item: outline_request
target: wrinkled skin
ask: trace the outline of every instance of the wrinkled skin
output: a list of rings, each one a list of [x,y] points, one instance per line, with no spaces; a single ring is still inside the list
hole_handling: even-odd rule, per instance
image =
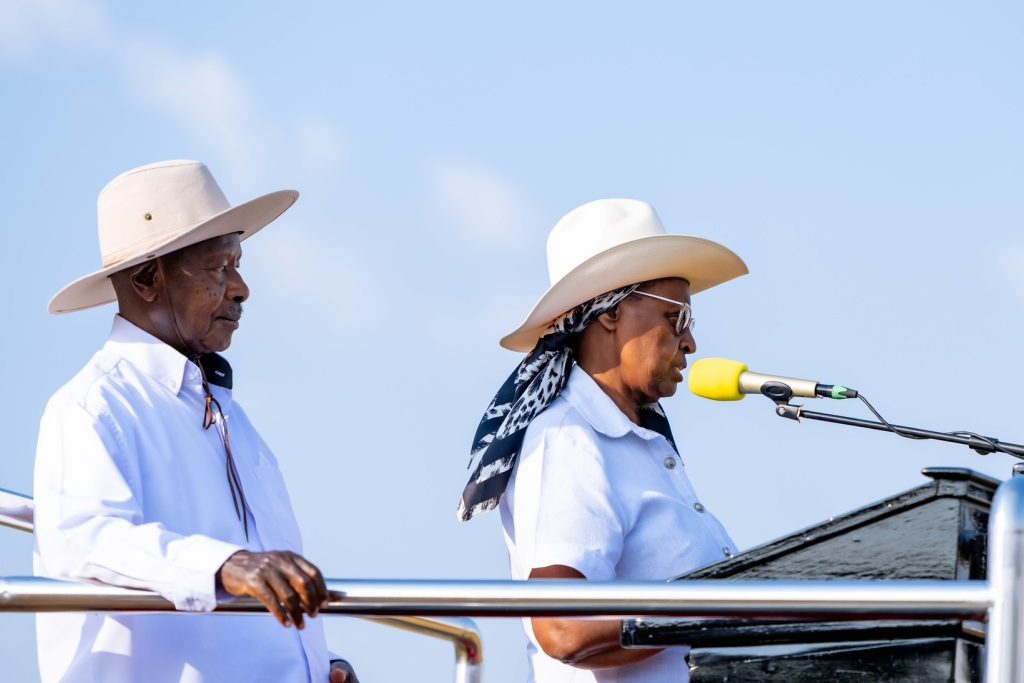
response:
[[[621,302],[615,309],[602,315],[584,331],[577,356],[579,364],[601,387],[630,419],[638,423],[639,407],[675,394],[686,364],[686,356],[696,351],[696,342],[690,330],[676,336],[673,322],[679,313],[679,307],[667,302],[634,295]],[[681,302],[690,302],[689,284],[680,278],[668,278],[641,285],[641,290]]]
[[[304,628],[304,613],[315,618],[321,606],[328,600],[327,589],[320,571],[312,564],[299,555],[287,551],[267,552],[239,551],[232,555],[217,572],[218,585],[232,595],[253,597],[257,599],[285,626],[293,625],[300,630]]]
[[[242,315],[242,303],[249,298],[250,291],[239,272],[242,253],[238,235],[227,235],[199,243],[190,248],[173,253],[162,259],[166,295],[174,307],[177,326],[182,339],[189,348],[203,352],[221,352],[228,348]]]
[[[660,399],[674,395],[682,377],[682,371],[686,365],[686,355],[696,352],[696,343],[689,329],[681,336],[675,334],[673,327],[679,308],[673,304],[645,297],[632,296],[620,304],[618,338],[622,340],[620,375],[638,404],[652,403]],[[641,288],[645,291],[682,302],[690,302],[689,283],[680,279],[665,279]]]
[[[239,272],[242,253],[238,234],[230,234],[201,242],[112,276],[122,316],[186,355],[192,353],[222,352],[228,348],[242,315],[242,305],[251,292]]]

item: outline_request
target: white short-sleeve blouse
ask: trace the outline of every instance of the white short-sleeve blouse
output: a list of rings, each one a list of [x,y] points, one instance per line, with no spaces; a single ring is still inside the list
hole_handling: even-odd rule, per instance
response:
[[[534,568],[556,565],[570,566],[591,580],[665,580],[732,555],[737,550],[723,526],[700,501],[689,482],[682,459],[662,435],[632,423],[585,371],[575,366],[563,392],[527,429],[522,449],[500,509],[513,579],[526,579]],[[571,683],[679,682],[687,680],[686,648],[670,648],[645,661],[619,668],[589,671],[571,667],[547,656],[538,646],[526,619],[531,680],[540,683]]]

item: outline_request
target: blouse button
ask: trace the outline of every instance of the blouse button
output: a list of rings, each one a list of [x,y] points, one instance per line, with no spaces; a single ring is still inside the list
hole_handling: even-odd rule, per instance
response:
[[[732,557],[733,554],[731,549],[729,547],[725,546],[723,548],[723,552],[725,557],[728,558]]]
[[[697,502],[693,506],[695,510],[699,513],[703,513],[705,509],[705,508],[701,503]]]
[[[669,456],[664,459],[664,466],[668,469],[674,469],[677,463],[674,457]]]

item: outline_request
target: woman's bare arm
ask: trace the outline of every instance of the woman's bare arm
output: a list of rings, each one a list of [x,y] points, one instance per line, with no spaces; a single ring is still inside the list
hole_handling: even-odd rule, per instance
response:
[[[661,649],[625,649],[620,646],[621,621],[617,620],[579,620],[548,618],[532,618],[532,627],[539,645],[547,655],[572,666],[585,669],[598,669],[620,666],[645,660],[659,653]],[[532,569],[529,579],[586,579],[584,575],[570,567],[561,564]]]

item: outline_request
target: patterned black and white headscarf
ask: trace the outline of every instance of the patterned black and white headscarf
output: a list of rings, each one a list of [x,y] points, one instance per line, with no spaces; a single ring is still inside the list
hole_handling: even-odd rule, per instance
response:
[[[477,463],[460,501],[458,519],[468,521],[478,514],[496,507],[504,493],[523,443],[526,427],[564,390],[572,363],[570,341],[602,314],[612,309],[641,286],[634,284],[601,295],[572,309],[557,320],[551,333],[544,336],[505,381],[484,413],[474,438],[469,467]],[[655,403],[651,415],[645,417],[646,426],[664,434],[674,446],[664,413]]]

